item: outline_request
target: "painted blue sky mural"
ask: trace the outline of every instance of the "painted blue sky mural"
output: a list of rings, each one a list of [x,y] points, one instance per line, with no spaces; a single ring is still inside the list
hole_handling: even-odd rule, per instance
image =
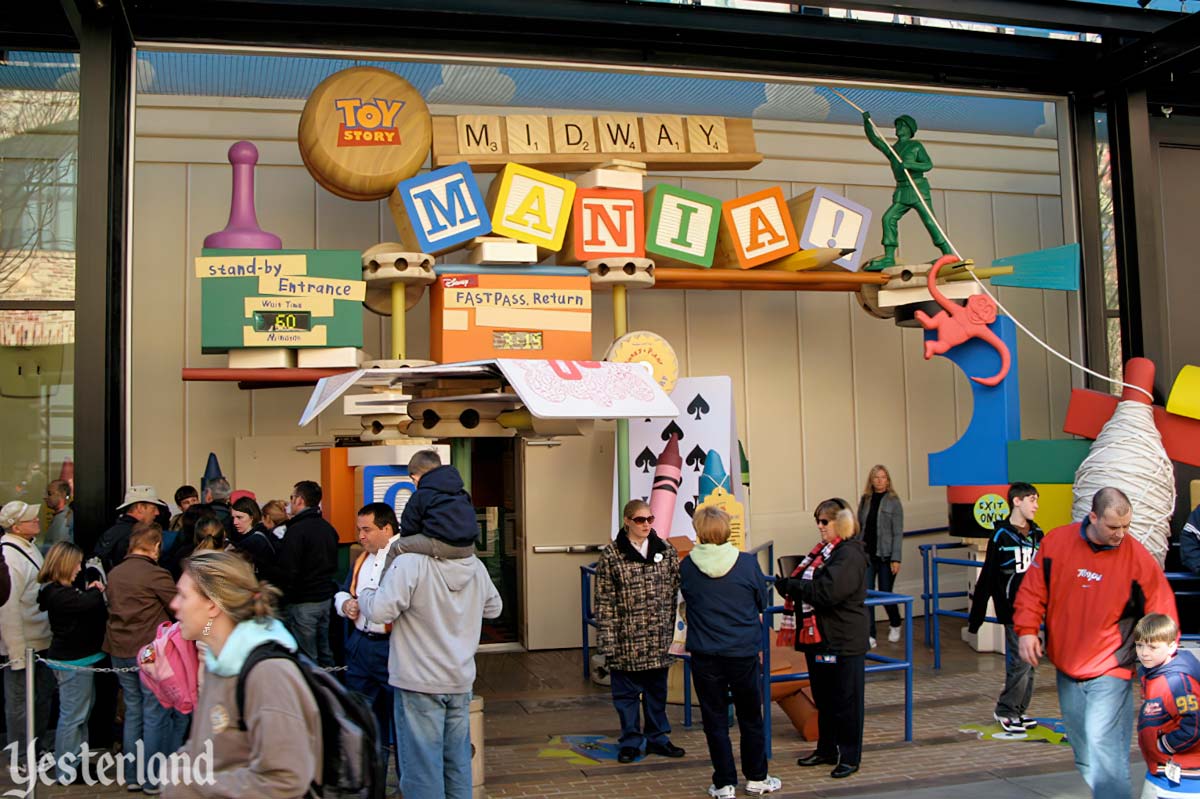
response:
[[[392,70],[412,83],[430,103],[718,115],[813,122],[857,123],[860,116],[825,87],[755,81],[621,73],[578,69],[482,66],[281,56],[143,51],[138,56],[137,91],[152,94],[303,99],[328,75],[350,66],[370,65]],[[902,112],[914,115],[925,129],[1047,137],[1056,136],[1052,104],[1036,100],[858,88],[840,88],[851,99],[886,125]],[[69,54],[10,51],[0,66],[0,88],[73,90],[78,86],[77,58]]]

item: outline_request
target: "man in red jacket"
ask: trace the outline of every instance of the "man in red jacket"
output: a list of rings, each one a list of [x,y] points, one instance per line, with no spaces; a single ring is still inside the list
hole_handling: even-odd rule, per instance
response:
[[[1138,620],[1148,613],[1163,613],[1177,620],[1174,596],[1159,566],[1139,542],[1127,536],[1133,508],[1125,494],[1116,488],[1103,488],[1094,495],[1091,512],[1084,521],[1050,531],[1028,571],[1015,600],[1013,620],[1022,659],[1035,667],[1044,653],[1056,667],[1059,702],[1077,767],[1096,798],[1111,799],[1130,796],[1129,760],[1133,723],[1132,682],[1136,658],[1132,631]],[[1046,653],[1037,637],[1041,623],[1046,624]]]

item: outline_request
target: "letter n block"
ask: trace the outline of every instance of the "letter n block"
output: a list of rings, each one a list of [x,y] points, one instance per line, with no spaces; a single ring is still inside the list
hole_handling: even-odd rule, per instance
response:
[[[594,188],[576,190],[571,219],[567,229],[563,250],[558,259],[560,263],[579,263],[594,259],[611,258],[642,258],[645,254],[645,224],[642,191]]]
[[[492,213],[492,230],[496,234],[536,245],[541,249],[556,252],[561,249],[572,208],[576,187],[573,182],[520,164],[510,163],[495,177],[488,192],[488,204]]]
[[[646,236],[645,251],[661,265],[697,266],[707,268],[712,267],[720,225],[721,201],[710,196],[664,184],[659,184],[645,193],[644,202],[646,217]]]
[[[798,251],[799,244],[782,190],[776,186],[725,202],[722,206],[723,225],[717,243],[717,266],[747,269],[778,259]]]
[[[401,243],[412,250],[437,255],[463,246],[476,237],[487,235],[491,230],[491,220],[475,177],[469,165],[463,162],[435,170],[400,182],[389,198],[388,204],[399,233]]]

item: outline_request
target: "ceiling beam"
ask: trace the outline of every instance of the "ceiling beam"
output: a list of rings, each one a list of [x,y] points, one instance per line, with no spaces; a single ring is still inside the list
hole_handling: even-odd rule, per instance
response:
[[[1188,74],[1200,68],[1200,13],[1182,17],[1169,25],[1132,43],[1116,49],[1101,57],[1096,72],[1101,85],[1111,86],[1138,87],[1176,83],[1183,85],[1194,85],[1198,78]]]

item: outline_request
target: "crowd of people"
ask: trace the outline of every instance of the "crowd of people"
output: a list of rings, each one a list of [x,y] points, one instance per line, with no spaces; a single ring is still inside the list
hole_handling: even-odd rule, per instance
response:
[[[152,485],[130,486],[112,524],[87,552],[75,540],[68,485],[50,487],[46,498],[54,520],[43,534],[41,506],[13,500],[0,508],[0,654],[4,655],[5,718],[9,743],[35,756],[12,764],[14,776],[23,779],[52,753],[53,777],[64,783],[84,780],[89,717],[101,698],[95,669],[116,669],[124,711],[120,741],[128,790],[187,797],[242,796],[295,799],[330,777],[328,715],[305,669],[332,669],[331,613],[347,619],[344,686],[375,715],[378,758],[385,765],[391,746],[405,796],[466,798],[472,795],[468,713],[482,619],[500,616],[502,600],[474,551],[477,528],[474,507],[457,471],[429,449],[414,456],[408,470],[416,488],[399,521],[390,505],[373,502],[358,510],[356,531],[363,551],[341,585],[337,585],[338,533],[321,514],[322,488],[311,480],[296,483],[289,498],[260,504],[252,491],[233,491],[225,477],[209,480],[201,492],[187,485],[176,490],[174,515]],[[151,756],[179,752],[196,758],[210,747],[214,779],[207,783],[177,783]],[[35,670],[34,740],[26,740],[25,688],[27,669]],[[191,669],[161,669],[168,652],[192,658]],[[53,741],[47,739],[52,705],[59,707]],[[382,770],[364,779],[383,780]]]

